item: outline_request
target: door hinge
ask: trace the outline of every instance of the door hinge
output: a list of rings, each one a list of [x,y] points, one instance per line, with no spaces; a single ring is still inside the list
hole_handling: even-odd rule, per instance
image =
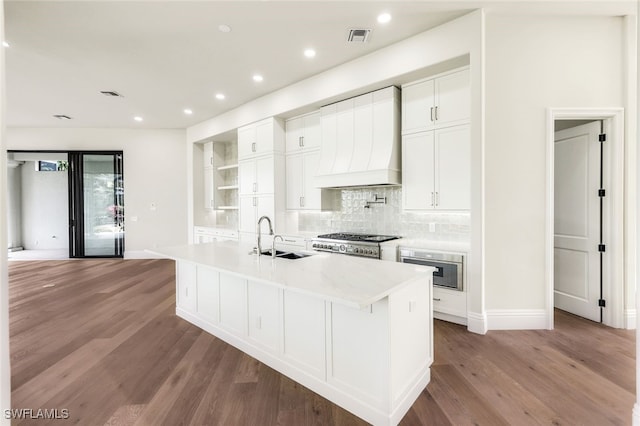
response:
[[[600,252],[604,252],[606,251],[606,247],[605,244],[599,244],[598,247],[598,251]]]
[[[606,140],[606,134],[599,134],[599,141],[601,142],[605,142]]]
[[[604,299],[599,299],[598,302],[598,306],[601,307],[606,307],[606,303]]]
[[[598,196],[601,197],[605,197],[606,195],[606,190],[604,189],[599,189],[598,192]]]

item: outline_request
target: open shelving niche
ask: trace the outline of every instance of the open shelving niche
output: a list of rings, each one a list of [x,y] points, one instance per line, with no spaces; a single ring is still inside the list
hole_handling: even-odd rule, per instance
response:
[[[214,201],[214,209],[216,212],[216,223],[222,226],[229,226],[237,228],[238,220],[238,166],[237,141],[230,141],[228,142],[213,142],[213,165],[214,169],[213,182],[214,193],[213,197]]]

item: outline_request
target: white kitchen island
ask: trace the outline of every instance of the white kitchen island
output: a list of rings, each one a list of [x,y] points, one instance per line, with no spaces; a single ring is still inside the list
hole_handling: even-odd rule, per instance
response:
[[[319,253],[298,260],[251,255],[251,245],[230,241],[155,249],[154,253],[176,260],[176,314],[186,320],[225,341],[374,425],[395,425],[400,421],[430,380],[430,366],[433,360],[432,277],[433,268],[392,262],[386,262],[337,254]]]

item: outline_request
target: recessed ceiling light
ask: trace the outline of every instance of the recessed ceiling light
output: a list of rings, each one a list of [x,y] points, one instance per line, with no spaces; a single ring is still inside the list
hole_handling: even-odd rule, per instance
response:
[[[252,75],[254,76],[252,77],[255,82],[262,82],[263,80],[263,76],[258,74],[254,74],[256,75]]]
[[[215,95],[216,99],[220,100],[224,100],[225,99],[225,95],[221,93],[219,93]]]
[[[7,48],[11,46],[10,45],[7,41],[3,41],[3,46]]]
[[[224,33],[228,33],[231,32],[231,27],[225,24],[222,24],[218,26],[219,31]]]
[[[316,56],[316,52],[314,49],[308,48],[309,49],[305,49],[304,54],[306,57],[311,58],[315,57]]]
[[[190,109],[184,109],[183,112],[184,110],[184,114],[189,115],[193,114],[193,111]]]
[[[386,23],[390,22],[391,18],[391,15],[388,13],[380,13],[382,14],[378,15],[377,20],[380,23]]]
[[[142,122],[143,120],[143,118],[139,116],[135,116],[134,119],[134,120],[138,122]]]

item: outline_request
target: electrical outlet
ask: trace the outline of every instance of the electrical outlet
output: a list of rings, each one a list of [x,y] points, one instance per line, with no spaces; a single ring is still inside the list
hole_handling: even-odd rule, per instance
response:
[[[153,202],[151,203],[150,204],[150,209],[151,211],[155,211],[157,207],[156,208],[156,204],[157,203]]]

